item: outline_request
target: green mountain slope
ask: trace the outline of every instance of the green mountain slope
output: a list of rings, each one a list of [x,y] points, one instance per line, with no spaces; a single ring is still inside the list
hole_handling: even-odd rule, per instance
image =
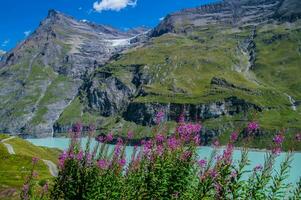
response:
[[[130,50],[95,72],[92,79],[93,90],[83,94],[66,109],[58,122],[58,126],[63,126],[80,120],[86,124],[91,122],[98,124],[107,131],[113,129],[120,134],[126,134],[127,130],[135,129],[138,136],[148,136],[149,131],[147,125],[151,124],[156,111],[164,110],[169,120],[175,120],[185,108],[187,114],[186,118],[193,120],[202,120],[205,127],[210,130],[204,133],[217,135],[222,134],[221,138],[226,137],[228,132],[238,129],[242,130],[250,120],[259,121],[263,132],[267,135],[259,139],[261,143],[255,142],[251,145],[264,148],[266,144],[264,141],[270,141],[273,133],[287,128],[289,138],[293,139],[295,133],[301,130],[301,111],[297,101],[301,99],[301,80],[299,76],[301,71],[301,55],[300,51],[301,31],[300,20],[293,23],[268,24],[255,27],[235,28],[223,28],[213,27],[203,30],[196,30],[183,34],[167,34],[151,39],[147,44],[140,48]],[[104,81],[105,76],[114,77],[122,83],[122,88],[137,88],[130,96],[130,103],[114,115],[109,117],[104,113],[100,116],[96,106],[95,95],[98,91],[109,90],[112,86]],[[286,147],[290,148],[292,144],[288,143]],[[140,83],[135,82],[138,76]],[[107,103],[108,108],[113,105]],[[117,117],[122,114],[123,118]],[[105,100],[100,102],[106,104]],[[296,100],[293,104],[292,99]],[[253,54],[254,58],[249,54]]]
[[[26,141],[17,137],[6,142],[5,143],[12,145],[16,154],[14,155],[9,154],[4,144],[0,142],[0,198],[14,199],[18,199],[18,194],[25,180],[26,176],[28,176],[32,167],[32,157],[36,157],[40,159],[45,159],[49,160],[57,164],[57,160],[60,150],[41,147],[37,147]],[[37,165],[35,169],[38,173],[37,179],[40,181],[45,180],[51,181],[52,177],[46,164],[41,160],[40,160]],[[0,140],[7,138],[9,137],[5,135],[1,135]]]
[[[172,130],[179,115],[184,112],[186,119],[192,121],[202,121],[204,128],[202,133],[205,137],[208,144],[213,137],[226,137],[230,130],[243,131],[249,121],[254,120],[260,122],[262,138],[257,139],[263,141],[277,131],[286,129],[290,138],[301,129],[301,77],[301,38],[300,3],[296,0],[225,0],[225,1],[169,14],[159,25],[152,30],[135,35],[115,30],[110,27],[80,22],[52,10],[34,35],[10,53],[6,54],[0,64],[0,74],[3,78],[0,82],[0,130],[17,134],[21,133],[31,137],[42,137],[46,135],[60,136],[68,131],[76,121],[81,121],[86,127],[93,122],[103,133],[112,130],[117,134],[125,134],[129,130],[136,130],[136,138],[148,136],[157,111],[164,111],[166,115],[165,119]],[[126,45],[116,46],[116,40],[122,40]],[[254,142],[253,146],[265,146],[264,142],[259,144]],[[99,31],[106,33],[100,36]],[[32,44],[38,44],[36,49]]]

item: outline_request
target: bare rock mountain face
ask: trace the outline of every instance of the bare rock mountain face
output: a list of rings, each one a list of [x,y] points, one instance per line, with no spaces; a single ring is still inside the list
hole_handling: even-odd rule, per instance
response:
[[[122,32],[111,27],[102,25],[97,25],[92,23],[79,21],[56,11],[50,10],[47,18],[43,21],[35,32],[27,39],[12,50],[4,55],[0,63],[0,98],[1,102],[0,107],[0,132],[17,133],[30,133],[34,135],[48,135],[53,133],[53,125],[63,111],[72,101],[78,93],[78,89],[82,85],[84,77],[89,75],[99,66],[103,65],[114,55],[130,47],[135,46],[131,41],[137,35],[141,35],[145,30],[140,29],[129,32]]]
[[[201,28],[207,28],[213,25],[238,27],[251,26],[258,26],[258,25],[271,22],[275,20],[287,20],[292,21],[301,17],[300,2],[299,0],[231,0],[224,0],[222,2],[185,10],[168,15],[152,32],[152,36],[158,36],[168,32],[179,33],[195,29],[196,27]]]
[[[108,26],[98,25],[85,21],[78,21],[57,11],[51,10],[46,18],[29,38],[4,55],[0,62],[0,132],[26,135],[30,137],[39,137],[57,135],[67,131],[75,122],[80,121],[86,124],[92,123],[105,132],[109,129],[124,130],[132,129],[143,130],[154,124],[155,112],[162,111],[166,114],[165,119],[173,123],[182,112],[189,121],[202,120],[206,134],[214,136],[223,132],[229,127],[240,127],[255,116],[262,128],[268,130],[286,127],[301,130],[300,112],[301,88],[300,70],[301,56],[301,40],[301,6],[299,0],[225,0],[225,1],[185,10],[170,14],[156,27],[152,30],[142,27],[123,32]]]

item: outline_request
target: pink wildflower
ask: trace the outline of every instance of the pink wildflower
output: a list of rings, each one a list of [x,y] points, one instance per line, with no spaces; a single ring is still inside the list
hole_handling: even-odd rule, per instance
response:
[[[200,135],[196,135],[196,137],[195,135],[193,139],[195,144],[197,146],[199,146],[201,144],[201,140]]]
[[[183,161],[187,161],[191,158],[192,154],[192,152],[190,151],[185,151],[181,156],[181,160]]]
[[[25,184],[24,186],[23,184],[22,191],[22,199],[25,200],[29,200],[29,191],[30,187],[29,184]]]
[[[174,137],[169,138],[167,140],[167,144],[169,149],[173,150],[177,149],[179,144],[178,143],[177,139]]]
[[[106,137],[106,142],[110,142],[113,141],[113,133],[109,133]]]
[[[277,146],[272,149],[272,154],[276,155],[276,156],[280,155],[281,151],[282,151],[281,147]]]
[[[66,151],[64,151],[59,157],[59,167],[63,167],[66,159],[68,158],[68,155]]]
[[[159,111],[156,115],[155,122],[156,124],[160,124],[163,120],[164,119],[164,115],[165,115],[163,111]]]
[[[94,124],[90,124],[88,128],[90,132],[92,132],[96,130],[96,128]]]
[[[238,137],[238,133],[237,132],[233,132],[230,137],[231,142],[233,142],[237,141]]]
[[[128,139],[133,139],[134,135],[135,134],[131,131],[128,131],[127,136]]]
[[[107,169],[108,165],[108,162],[107,161],[102,159],[103,160],[99,160],[97,163],[99,168],[103,170],[106,169]]]
[[[273,142],[277,145],[281,145],[282,144],[284,140],[284,136],[282,134],[278,134],[273,138]]]
[[[39,161],[39,158],[35,157],[33,157],[32,160],[32,162],[34,165],[38,163],[37,162]]]
[[[81,150],[77,155],[77,160],[80,161],[83,159],[84,155],[83,151]]]
[[[216,148],[218,148],[220,145],[219,141],[217,140],[216,139],[213,143],[213,147]]]
[[[105,141],[105,137],[100,135],[96,137],[95,140],[100,143],[103,143]]]
[[[164,135],[159,133],[160,134],[157,134],[155,138],[157,139],[155,140],[159,143],[162,143],[163,142],[165,138]]]
[[[222,186],[218,183],[215,184],[215,189],[216,193],[220,193],[222,189]]]
[[[152,146],[153,144],[151,140],[147,140],[149,141],[146,141],[143,147],[143,151],[144,155],[149,156],[150,156],[151,150],[152,150]]]
[[[162,156],[164,152],[164,149],[163,145],[159,145],[156,147],[156,151],[157,155]]]
[[[123,143],[123,139],[119,137],[117,139],[117,144],[122,145]]]
[[[121,151],[121,146],[118,142],[115,146],[114,151],[114,156],[117,157],[120,155]]]
[[[44,188],[42,188],[44,193],[48,192],[49,186],[47,182],[46,182],[43,187]]]
[[[180,113],[182,114],[179,116],[178,122],[180,123],[184,123],[185,122],[185,118],[184,113]]]
[[[228,144],[226,149],[224,150],[223,155],[223,159],[226,163],[230,164],[232,161],[232,157],[234,146],[232,144]]]
[[[230,178],[236,178],[237,177],[237,173],[234,169],[234,171],[232,171],[230,176],[232,177]]]
[[[212,179],[215,179],[218,175],[217,171],[215,169],[211,169],[210,171],[209,169],[209,173]]]
[[[247,127],[248,131],[251,132],[255,131],[259,129],[259,124],[256,122],[250,122]]]
[[[123,167],[126,163],[126,160],[123,158],[118,161],[119,166]]]
[[[207,164],[207,161],[203,159],[202,159],[198,161],[198,163],[201,168],[205,168]]]
[[[77,122],[77,123],[73,125],[73,130],[72,128],[73,132],[77,133],[81,132],[83,127],[81,123],[79,122]]]
[[[253,169],[254,172],[258,172],[263,170],[263,166],[260,164],[258,165],[256,165]]]

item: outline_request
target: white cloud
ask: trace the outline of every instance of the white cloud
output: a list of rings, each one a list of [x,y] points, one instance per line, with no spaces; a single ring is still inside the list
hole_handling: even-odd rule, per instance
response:
[[[30,35],[31,31],[29,30],[24,32],[25,37],[28,37]]]
[[[108,10],[119,11],[122,9],[128,7],[126,6],[130,6],[135,7],[137,3],[137,0],[102,0],[99,2],[94,2],[93,7],[96,11],[100,12],[104,10]]]
[[[10,41],[8,38],[7,40],[3,41],[1,45],[2,47],[6,47],[7,45]]]

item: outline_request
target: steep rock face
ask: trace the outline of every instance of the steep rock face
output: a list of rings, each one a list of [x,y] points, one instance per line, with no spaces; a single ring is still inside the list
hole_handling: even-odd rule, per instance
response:
[[[281,19],[282,20],[287,20],[292,21],[301,18],[301,8],[300,10],[301,5],[301,1],[297,0],[284,0],[281,5],[277,11],[275,16]]]
[[[118,79],[114,77],[110,77],[103,80],[94,79],[91,86],[88,91],[87,97],[89,101],[89,106],[93,111],[97,111],[100,115],[108,117],[108,116],[112,116],[116,115],[126,108],[130,100],[129,99],[134,93],[136,88],[131,88],[126,85]]]
[[[209,119],[213,118],[217,118],[224,115],[232,115],[240,113],[245,113],[251,110],[263,111],[261,110],[263,109],[253,104],[249,103],[244,100],[238,99],[234,96],[223,101],[213,103],[196,105],[190,104],[179,104],[171,103],[167,104],[157,103],[130,103],[126,111],[123,116],[126,120],[135,122],[135,123],[143,125],[151,125],[155,123],[155,117],[157,112],[162,111],[167,115],[165,120],[170,121],[177,121],[181,113],[184,113],[185,119],[193,121]]]
[[[12,51],[5,56],[0,64],[0,67],[6,66],[7,67],[22,62],[25,57],[33,57],[35,54],[35,58],[41,61],[43,65],[52,67],[56,73],[79,78],[87,72],[92,72],[96,67],[105,63],[113,55],[127,48],[132,44],[129,43],[122,43],[123,40],[126,41],[141,33],[141,31],[131,32],[122,32],[107,26],[94,24],[89,22],[78,21],[57,11],[50,10],[46,19],[41,23],[39,27],[31,36]]]
[[[114,55],[139,44],[146,39],[143,33],[147,30],[141,29],[133,30],[130,32],[122,32],[111,27],[80,21],[56,11],[50,10],[46,19],[42,21],[37,30],[15,48],[3,56],[0,62],[0,98],[1,102],[0,107],[0,132],[29,134],[33,136],[43,135],[44,136],[53,134],[53,125],[67,106],[71,103],[77,94],[84,78],[93,72],[95,68],[104,64]]]
[[[214,25],[235,27],[248,26],[256,26],[276,20],[287,19],[293,20],[299,18],[301,13],[300,9],[300,1],[296,0],[252,0],[254,1],[246,0],[225,0],[218,3],[214,3],[196,8],[188,9],[168,15],[151,33],[152,36],[159,36],[165,33],[171,32],[172,33],[181,33],[189,31],[195,28],[207,28]]]

